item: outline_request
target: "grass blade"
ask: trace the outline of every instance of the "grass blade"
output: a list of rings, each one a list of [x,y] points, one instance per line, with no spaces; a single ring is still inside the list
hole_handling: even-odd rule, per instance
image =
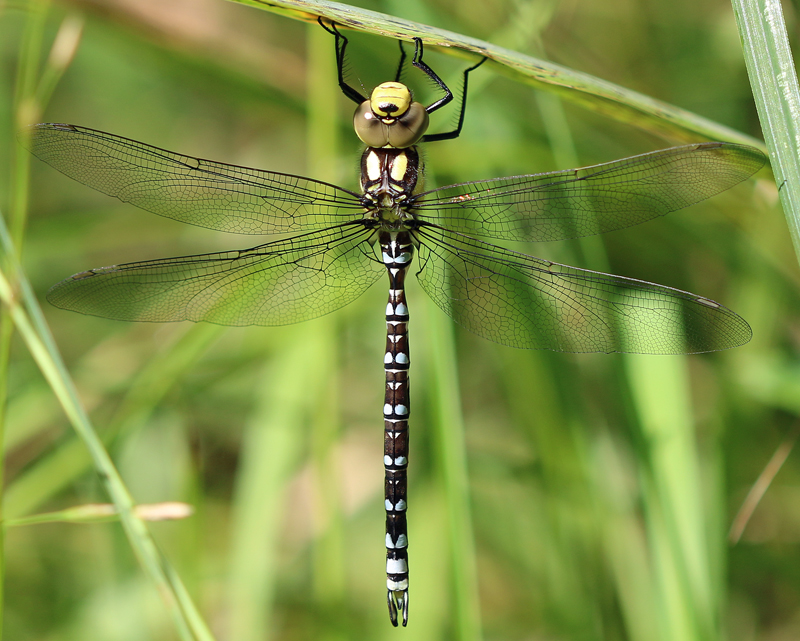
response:
[[[0,215],[0,240],[9,269],[15,274],[16,289],[5,272],[0,271],[0,299],[7,307],[16,328],[53,391],[72,425],[85,444],[108,493],[117,509],[132,548],[146,572],[155,584],[166,603],[180,637],[187,640],[198,639],[209,641],[213,638],[184,589],[182,584],[158,549],[144,522],[134,514],[134,502],[90,421],[78,397],[77,392],[62,361],[31,288],[16,262],[14,247],[3,218]]]
[[[800,88],[790,47],[780,0],[732,0],[739,30],[749,77],[781,201],[789,227],[796,254],[800,257],[800,184],[795,178],[800,175]]]
[[[678,141],[696,142],[701,138],[737,142],[763,147],[760,141],[698,115],[588,74],[459,34],[392,16],[343,4],[320,0],[312,3],[302,0],[276,0],[267,4],[256,0],[231,0],[238,3],[313,23],[320,17],[334,21],[341,26],[390,38],[408,41],[415,37],[420,37],[425,45],[440,47],[457,55],[461,52],[470,52],[469,60],[476,60],[476,56],[486,56],[493,64],[493,69],[513,79],[538,89],[554,93],[566,100],[616,120],[634,125],[654,134]]]

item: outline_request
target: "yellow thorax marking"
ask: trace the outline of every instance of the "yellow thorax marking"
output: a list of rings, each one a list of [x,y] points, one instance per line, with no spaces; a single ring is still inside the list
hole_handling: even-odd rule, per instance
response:
[[[380,179],[381,174],[381,164],[378,155],[374,152],[370,152],[366,159],[366,171],[368,179],[372,181]]]
[[[390,176],[395,182],[400,182],[404,179],[408,166],[408,159],[406,153],[400,153],[395,158],[391,166]]]

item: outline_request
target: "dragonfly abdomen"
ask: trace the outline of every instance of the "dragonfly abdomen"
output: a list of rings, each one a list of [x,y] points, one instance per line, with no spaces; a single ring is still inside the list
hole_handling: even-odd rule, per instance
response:
[[[387,268],[390,284],[386,315],[387,336],[384,363],[386,380],[384,410],[384,450],[385,484],[387,597],[392,624],[397,625],[398,612],[402,612],[403,625],[407,625],[408,611],[408,543],[406,513],[407,504],[408,424],[410,409],[409,378],[408,311],[404,289],[405,277],[413,256],[414,249],[408,232],[392,232],[382,231],[379,235],[383,261]]]

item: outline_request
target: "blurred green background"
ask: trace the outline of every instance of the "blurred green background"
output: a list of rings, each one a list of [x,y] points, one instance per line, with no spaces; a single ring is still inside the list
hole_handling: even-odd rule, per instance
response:
[[[768,170],[749,182],[709,201],[658,221],[584,242],[517,247],[544,258],[661,283],[720,300],[752,323],[754,340],[732,352],[686,357],[571,355],[513,350],[481,340],[452,325],[413,282],[410,286],[413,412],[410,487],[411,615],[407,631],[394,631],[387,620],[384,586],[382,428],[383,282],[344,310],[298,326],[267,328],[126,324],[45,308],[48,321],[90,414],[137,502],[186,501],[196,510],[187,520],[152,524],[152,530],[218,639],[538,639],[667,641],[800,639],[800,464],[790,455],[735,546],[727,534],[747,493],[776,450],[795,434],[800,401],[798,269]],[[350,127],[352,106],[335,87],[332,39],[318,27],[220,0],[29,3],[0,4],[0,208],[12,208],[16,121],[14,97],[19,59],[39,50],[44,65],[58,29],[83,29],[78,51],[37,120],[81,124],[194,156],[315,177],[356,189],[359,145]],[[480,38],[596,75],[760,137],[731,8],[724,0],[562,0],[385,0],[357,5]],[[8,530],[4,630],[7,640],[135,641],[178,638],[154,587],[145,579],[118,524],[42,524]],[[425,150],[431,181],[440,184],[593,164],[675,144],[513,83],[488,64],[473,74],[465,128],[459,140],[432,144]],[[84,187],[35,160],[22,262],[42,301],[49,285],[83,269],[133,260],[250,247],[263,239],[218,233],[155,217]],[[88,459],[22,342],[12,343],[6,437],[6,515],[12,517],[108,500]],[[366,34],[351,35],[350,72],[368,87],[395,73],[397,43]],[[449,516],[458,488],[468,491],[474,532],[460,535]],[[425,60],[454,85],[466,62],[429,49]],[[449,467],[448,452],[464,441],[468,475],[463,479]],[[452,111],[433,121],[443,131],[455,116]],[[476,592],[480,610],[462,611]],[[30,24],[42,22],[41,43]]]

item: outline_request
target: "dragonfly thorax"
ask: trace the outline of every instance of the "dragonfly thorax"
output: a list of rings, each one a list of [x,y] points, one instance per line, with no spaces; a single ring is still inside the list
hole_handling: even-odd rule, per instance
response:
[[[359,105],[354,115],[354,128],[359,138],[370,147],[379,148],[407,148],[419,141],[426,131],[429,123],[428,113],[421,103],[413,101],[410,90],[404,84],[397,82],[387,82],[375,87],[369,99]]]
[[[421,162],[416,146],[405,149],[383,148],[367,148],[362,155],[361,164],[361,183],[364,205],[367,210],[367,217],[376,220],[385,228],[396,229],[409,227],[408,223],[414,219],[409,210],[409,198],[421,189]]]

